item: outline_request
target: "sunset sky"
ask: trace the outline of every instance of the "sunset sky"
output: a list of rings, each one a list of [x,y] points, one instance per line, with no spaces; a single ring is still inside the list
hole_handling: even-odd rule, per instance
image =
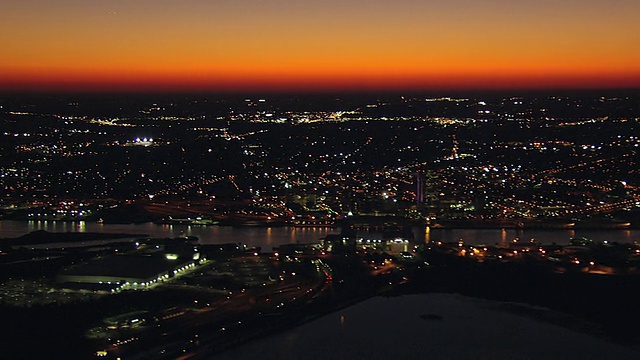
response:
[[[0,89],[5,91],[136,90],[286,91],[293,90],[396,90],[569,88],[640,88],[640,1],[636,0],[394,0],[95,0],[3,0],[0,4]]]

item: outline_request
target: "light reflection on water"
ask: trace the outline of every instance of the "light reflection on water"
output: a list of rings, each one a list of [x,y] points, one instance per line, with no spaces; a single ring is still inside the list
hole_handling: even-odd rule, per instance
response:
[[[330,228],[314,227],[304,228],[282,227],[267,228],[263,227],[200,226],[194,225],[173,225],[149,223],[135,224],[101,224],[89,222],[19,221],[2,220],[0,224],[0,238],[17,237],[39,229],[51,232],[79,232],[122,233],[146,235],[153,238],[197,236],[202,244],[241,243],[250,246],[261,246],[265,252],[283,244],[292,243],[306,243],[317,242],[328,234],[341,232],[339,228]],[[640,242],[640,230],[537,230],[517,231],[513,229],[436,229],[414,227],[413,231],[416,242],[457,242],[461,240],[468,244],[483,245],[507,244],[517,238],[524,243],[533,239],[538,242],[548,244],[566,244],[571,237],[586,237],[594,240],[624,243]],[[363,238],[382,239],[381,232],[363,232],[357,234]]]
[[[86,232],[140,234],[139,237],[148,236],[154,238],[158,238],[190,236],[197,236],[201,244],[241,243],[250,246],[260,246],[266,251],[270,251],[274,247],[289,243],[301,243],[318,242],[328,234],[341,231],[339,229],[315,227],[305,228],[281,227],[272,228],[258,227],[203,226],[191,225],[173,225],[149,223],[135,224],[101,224],[90,222],[19,221],[2,220],[0,224],[0,238],[8,238],[17,237],[38,230],[45,230],[51,232]]]

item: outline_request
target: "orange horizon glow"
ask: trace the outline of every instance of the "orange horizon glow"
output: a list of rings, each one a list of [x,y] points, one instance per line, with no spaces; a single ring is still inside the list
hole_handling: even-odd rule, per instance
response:
[[[592,72],[587,73],[551,74],[533,71],[526,74],[511,73],[493,74],[460,73],[440,74],[407,74],[375,76],[361,73],[303,74],[243,74],[163,73],[109,72],[97,73],[55,73],[44,70],[39,72],[0,74],[3,79],[1,90],[22,91],[155,91],[163,92],[182,91],[245,91],[249,90],[270,91],[319,91],[342,90],[346,91],[405,90],[480,90],[565,89],[640,89],[640,71],[630,74],[626,72],[597,74]]]
[[[0,41],[6,50],[0,58],[0,91],[276,91],[498,89],[529,89],[640,88],[640,48],[635,44],[640,33],[640,1],[614,0],[607,4],[594,0],[543,0],[533,3],[522,0],[500,1],[452,0],[446,3],[399,0],[393,4],[380,0],[326,0],[322,3],[302,0],[293,4],[284,0],[248,0],[242,4],[232,1],[106,0],[89,4],[71,0],[63,0],[54,5],[45,0],[22,1],[9,0],[0,7],[7,19],[0,24]]]

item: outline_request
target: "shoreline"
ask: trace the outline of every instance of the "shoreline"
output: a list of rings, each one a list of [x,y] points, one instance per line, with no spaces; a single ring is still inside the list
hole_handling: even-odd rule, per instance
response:
[[[513,223],[497,223],[493,221],[472,221],[460,220],[462,221],[450,220],[454,222],[444,221],[441,223],[436,222],[432,224],[412,224],[411,227],[414,227],[435,230],[499,230],[503,229],[507,230],[526,231],[539,230],[550,231],[554,230],[565,231],[591,230],[598,231],[625,230],[636,230],[640,229],[640,223],[636,224],[632,222],[616,223],[617,222],[599,224],[596,219],[593,224],[589,221],[575,222],[568,226],[558,225],[555,220],[550,220],[549,224],[537,224],[530,226]],[[342,228],[341,224],[302,225],[296,224],[270,223],[248,223],[234,222],[200,223],[177,222],[173,223],[168,222],[148,221],[119,221],[115,222],[109,221],[100,222],[93,220],[70,220],[66,219],[48,220],[42,219],[38,220],[28,219],[8,219],[0,219],[0,223],[7,221],[24,223],[81,224],[97,224],[107,226],[153,224],[160,226],[166,225],[173,226],[219,227],[258,228],[276,228],[280,227],[297,228]],[[367,226],[357,226],[354,228],[360,228],[364,227],[373,228],[377,227],[373,225]],[[404,218],[397,218],[403,221]]]
[[[34,245],[81,242],[92,241],[100,241],[126,239],[139,238],[144,238],[148,236],[144,234],[114,233],[96,232],[52,232],[45,230],[35,230],[19,237],[9,238],[0,238],[0,245],[5,246],[17,246]]]

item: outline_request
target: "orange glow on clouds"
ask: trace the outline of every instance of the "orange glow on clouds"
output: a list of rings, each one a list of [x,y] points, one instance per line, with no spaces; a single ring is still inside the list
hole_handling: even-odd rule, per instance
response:
[[[536,1],[454,0],[445,3],[405,0],[390,2],[379,0],[308,1],[262,0],[232,1],[106,0],[89,4],[72,0],[63,0],[54,5],[45,0],[22,1],[9,0],[0,7],[7,20],[0,23],[0,42],[6,50],[0,58],[0,88],[6,90],[283,90],[467,89],[640,87],[640,48],[636,44],[640,28],[640,1],[616,0],[606,3],[593,0]]]

